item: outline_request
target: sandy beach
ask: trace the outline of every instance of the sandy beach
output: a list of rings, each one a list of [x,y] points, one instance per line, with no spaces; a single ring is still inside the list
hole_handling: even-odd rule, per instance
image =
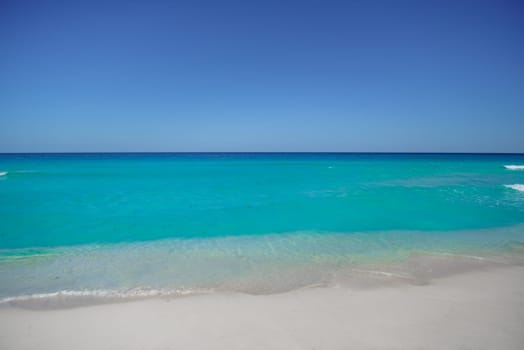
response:
[[[303,289],[281,294],[261,295],[231,294],[216,294],[167,299],[153,299],[131,302],[52,310],[33,310],[5,307],[0,310],[0,344],[2,349],[250,349],[500,349],[523,349],[524,343],[524,267],[514,266],[465,273],[433,280],[427,285],[409,285],[355,289],[341,286]]]

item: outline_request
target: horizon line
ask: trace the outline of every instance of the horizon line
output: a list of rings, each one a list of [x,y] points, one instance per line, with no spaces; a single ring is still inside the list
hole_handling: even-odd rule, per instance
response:
[[[429,154],[467,155],[524,155],[524,152],[447,152],[425,151],[406,152],[398,151],[73,151],[69,152],[53,151],[51,152],[0,152],[0,155],[13,155],[64,154],[138,154]]]

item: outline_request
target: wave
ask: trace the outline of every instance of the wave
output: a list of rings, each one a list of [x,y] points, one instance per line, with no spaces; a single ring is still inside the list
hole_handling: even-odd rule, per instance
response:
[[[503,185],[507,188],[509,188],[522,192],[524,192],[524,184],[512,184],[510,185]]]
[[[524,170],[524,165],[504,165],[505,168],[509,170]]]
[[[12,170],[10,171],[0,171],[0,177],[9,175],[10,176],[16,176],[29,175],[42,172],[35,170]]]
[[[163,289],[158,289],[143,287],[137,287],[124,290],[99,289],[89,290],[63,290],[55,292],[30,294],[8,297],[0,299],[0,306],[17,306],[29,308],[53,308],[61,306],[71,307],[83,305],[129,301],[149,298],[166,297],[178,297],[201,294],[208,294],[213,292],[213,289],[193,288]]]

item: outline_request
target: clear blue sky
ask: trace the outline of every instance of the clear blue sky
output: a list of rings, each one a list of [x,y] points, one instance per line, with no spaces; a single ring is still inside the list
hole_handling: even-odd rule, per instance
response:
[[[165,1],[48,1],[0,0],[0,152],[93,151],[369,151],[524,152],[524,7],[522,1],[428,1]]]

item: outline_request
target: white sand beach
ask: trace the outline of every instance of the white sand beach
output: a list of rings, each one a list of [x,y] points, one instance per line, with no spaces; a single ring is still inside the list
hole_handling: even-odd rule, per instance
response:
[[[357,289],[339,286],[306,289],[270,295],[219,294],[184,297],[173,299],[156,299],[55,310],[30,310],[8,307],[0,309],[0,348],[7,349],[193,349],[452,349],[524,349],[524,267],[514,266],[466,273],[433,280],[430,284]]]

